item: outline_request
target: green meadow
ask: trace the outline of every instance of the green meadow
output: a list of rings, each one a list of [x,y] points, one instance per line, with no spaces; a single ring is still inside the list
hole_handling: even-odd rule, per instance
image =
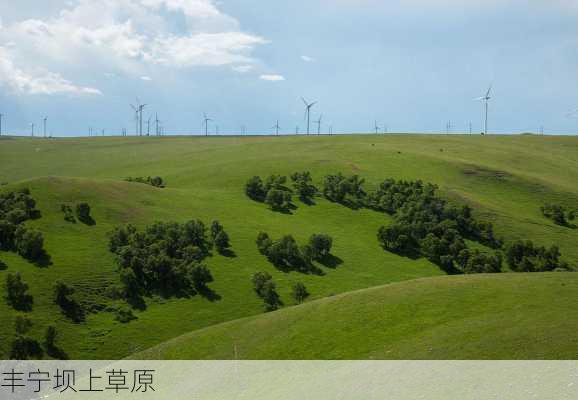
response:
[[[389,216],[366,209],[353,210],[317,197],[313,206],[296,201],[297,209],[291,214],[276,213],[246,197],[243,184],[252,176],[310,171],[318,187],[327,173],[360,174],[369,190],[386,178],[421,180],[438,184],[441,195],[453,202],[470,205],[478,219],[493,222],[496,233],[507,241],[529,239],[542,246],[559,245],[564,260],[578,268],[578,230],[556,225],[541,214],[540,207],[548,201],[575,208],[578,204],[578,137],[428,135],[353,135],[349,136],[76,138],[60,139],[0,138],[0,192],[29,187],[42,217],[25,223],[41,231],[52,265],[38,268],[14,253],[0,251],[0,258],[9,268],[0,272],[0,293],[4,296],[6,274],[20,271],[35,301],[31,312],[19,313],[0,300],[0,356],[7,359],[14,336],[13,318],[25,314],[34,324],[30,335],[41,340],[48,325],[57,326],[58,344],[72,359],[115,359],[133,356],[155,358],[234,358],[231,348],[238,343],[240,358],[577,358],[576,301],[578,297],[578,274],[564,273],[446,276],[440,268],[424,259],[411,260],[385,251],[378,245],[377,229],[392,222]],[[183,222],[198,218],[208,224],[218,219],[229,234],[235,257],[214,255],[206,260],[215,280],[209,287],[219,296],[214,302],[200,296],[188,298],[146,298],[147,308],[136,312],[137,319],[125,324],[116,321],[111,310],[122,302],[108,298],[106,289],[120,281],[113,254],[108,250],[108,233],[117,226],[130,223],[142,228],[156,221]],[[333,268],[320,266],[324,275],[280,272],[259,253],[254,240],[261,230],[276,238],[287,233],[304,242],[312,233],[327,233],[335,239],[332,253],[342,261]],[[54,302],[53,286],[58,279],[76,288],[75,296],[88,312],[86,322],[74,323],[64,317]],[[259,270],[272,274],[285,308],[264,314],[262,302],[254,293],[250,277]],[[96,225],[72,224],[65,221],[60,204],[73,204],[89,202]],[[295,281],[304,283],[311,295],[305,304],[296,307],[289,294]],[[167,181],[164,189],[123,181],[130,176],[158,176]]]

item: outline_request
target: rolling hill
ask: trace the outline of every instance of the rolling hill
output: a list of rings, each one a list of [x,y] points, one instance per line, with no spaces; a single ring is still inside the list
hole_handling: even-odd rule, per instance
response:
[[[41,340],[45,328],[53,323],[59,331],[58,343],[71,359],[114,359],[126,357],[190,332],[207,340],[222,340],[223,323],[263,313],[262,303],[253,292],[250,278],[255,271],[267,271],[274,277],[285,305],[292,306],[289,294],[293,282],[303,282],[311,293],[311,303],[258,317],[270,325],[278,318],[312,307],[324,307],[325,319],[339,319],[340,312],[329,304],[352,308],[336,301],[356,294],[327,297],[402,281],[420,288],[432,284],[432,311],[450,306],[438,299],[451,294],[458,282],[482,282],[487,291],[476,294],[478,300],[490,295],[494,304],[485,315],[503,303],[530,296],[533,287],[538,287],[546,306],[549,300],[561,309],[547,321],[558,330],[550,334],[565,336],[569,327],[561,311],[576,299],[574,274],[554,274],[446,277],[441,269],[424,259],[412,260],[381,250],[376,237],[377,228],[390,222],[390,217],[368,210],[352,210],[319,198],[312,207],[296,201],[298,208],[291,214],[276,213],[244,196],[243,186],[252,175],[286,174],[308,169],[318,185],[326,174],[338,172],[363,176],[369,189],[388,177],[399,179],[420,179],[438,184],[443,195],[454,202],[471,204],[478,218],[493,222],[497,233],[507,240],[530,239],[541,245],[558,244],[566,261],[578,265],[578,230],[557,226],[542,216],[539,209],[546,201],[575,206],[578,202],[578,139],[573,137],[421,135],[355,135],[351,136],[271,137],[209,137],[42,139],[0,138],[0,179],[2,192],[28,187],[43,216],[26,224],[41,230],[53,264],[44,268],[36,267],[12,252],[0,252],[0,258],[9,267],[0,273],[0,290],[3,294],[6,274],[20,270],[34,298],[33,310],[27,314],[34,324],[31,335]],[[148,298],[146,311],[134,311],[138,319],[126,324],[115,321],[113,309],[123,302],[107,297],[107,288],[120,281],[113,256],[108,250],[108,233],[115,227],[129,222],[141,228],[158,220],[182,222],[200,217],[207,224],[218,218],[229,234],[236,257],[212,256],[207,261],[215,280],[210,286],[220,298],[213,302],[198,296],[190,298]],[[334,268],[323,268],[324,276],[279,272],[256,250],[255,239],[260,230],[277,237],[288,233],[303,241],[313,233],[329,233],[334,239],[334,253],[342,262]],[[248,345],[241,357],[288,358],[311,357],[334,358],[388,357],[383,351],[363,349],[326,351],[326,357],[295,347],[293,354],[282,340],[269,342],[269,352],[258,352]],[[75,287],[77,297],[89,312],[85,322],[76,325],[65,318],[53,302],[53,284],[60,279]],[[473,347],[437,347],[430,358],[480,358],[488,354],[500,354],[504,357],[540,357],[536,351],[512,345],[512,350],[476,352]],[[96,224],[92,226],[64,222],[61,203],[89,202]],[[12,325],[17,313],[4,302],[0,302],[0,355],[7,357],[14,332]],[[190,353],[191,357],[230,357],[227,341]],[[123,181],[128,176],[161,175],[168,185],[163,189]],[[545,357],[570,357],[571,350],[559,343],[544,351]],[[532,302],[520,307],[528,327],[536,317]],[[464,327],[439,333],[449,341],[456,341]],[[395,357],[410,357],[408,338],[405,351],[398,337]],[[243,333],[252,331],[243,320],[235,322]],[[180,358],[168,343],[165,357]],[[383,293],[400,286],[392,285],[366,293]],[[313,325],[300,328],[306,338]],[[411,281],[415,279],[434,276],[438,279]],[[319,326],[321,336],[331,335]]]

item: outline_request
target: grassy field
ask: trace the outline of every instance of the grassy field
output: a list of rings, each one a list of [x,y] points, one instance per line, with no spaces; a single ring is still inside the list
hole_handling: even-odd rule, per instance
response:
[[[8,183],[0,191],[29,186],[43,217],[27,223],[42,230],[53,264],[45,269],[34,266],[13,253],[0,252],[0,257],[9,267],[0,273],[0,291],[4,292],[5,274],[20,270],[34,297],[33,311],[28,315],[34,322],[33,335],[40,339],[49,323],[58,326],[60,345],[72,358],[109,359],[125,357],[191,331],[262,313],[262,304],[251,289],[250,276],[258,270],[272,273],[286,306],[293,305],[288,293],[293,282],[303,281],[312,295],[310,300],[411,279],[443,275],[439,268],[422,259],[413,261],[381,250],[376,239],[377,228],[389,222],[387,216],[366,210],[355,211],[319,199],[313,207],[297,202],[298,208],[292,215],[276,213],[244,196],[243,185],[252,175],[285,174],[308,169],[318,184],[326,173],[362,174],[369,188],[388,177],[423,180],[437,183],[445,197],[472,205],[479,218],[494,222],[497,233],[508,240],[529,238],[542,245],[559,244],[565,260],[578,265],[578,230],[556,226],[540,214],[539,207],[549,200],[575,207],[578,202],[578,138],[569,137],[497,136],[360,135],[356,136],[165,138],[0,139],[0,182]],[[146,311],[136,313],[138,319],[127,324],[118,323],[106,308],[115,304],[103,294],[108,286],[119,281],[112,254],[107,250],[107,235],[115,226],[129,222],[141,227],[156,221],[184,221],[194,218],[221,221],[231,238],[236,258],[216,256],[207,260],[216,281],[210,285],[222,299],[212,302],[200,297],[185,299],[148,299]],[[324,268],[325,276],[278,272],[256,249],[255,237],[262,229],[275,237],[289,233],[304,241],[311,233],[325,232],[334,237],[334,254],[344,262],[336,268]],[[58,278],[73,285],[85,306],[103,310],[89,315],[85,323],[74,324],[66,320],[53,303],[52,286]],[[86,200],[91,205],[96,226],[66,223],[60,210],[61,202],[74,203]],[[4,301],[0,302],[0,356],[7,356],[13,333],[12,322],[16,314]],[[570,292],[560,290],[558,280],[568,279],[571,289],[572,274],[561,274],[545,280],[546,274],[528,278],[552,283],[551,292],[544,287],[544,299],[550,292],[552,304]],[[167,181],[167,188],[159,189],[136,183],[122,182],[126,176],[160,175]],[[362,348],[357,356],[338,349],[331,353],[336,357],[365,357]],[[462,357],[483,357],[470,348]],[[280,348],[269,353],[291,356]],[[459,277],[484,281],[486,277]],[[441,348],[433,357],[445,357]],[[551,355],[569,355],[552,349]]]
[[[347,293],[267,314],[234,321],[196,331],[175,339],[137,355],[136,357],[155,359],[323,359],[575,359],[578,355],[578,310],[575,306],[575,299],[578,292],[578,273],[551,273],[547,274],[506,274],[425,278]]]

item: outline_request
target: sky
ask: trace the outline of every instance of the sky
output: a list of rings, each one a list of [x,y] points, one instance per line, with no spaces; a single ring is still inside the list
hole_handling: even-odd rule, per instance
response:
[[[42,119],[47,116],[47,133],[56,136],[83,136],[92,128],[95,132],[135,134],[135,117],[130,105],[139,99],[144,105],[144,133],[151,117],[150,133],[154,133],[154,121],[157,114],[166,134],[204,134],[203,113],[211,117],[210,134],[241,134],[272,134],[277,120],[284,134],[306,131],[302,98],[319,102],[312,108],[311,121],[322,117],[321,132],[349,133],[373,131],[376,122],[382,132],[445,132],[449,120],[452,133],[483,130],[483,102],[475,101],[493,84],[489,113],[489,131],[496,133],[538,132],[542,127],[547,134],[578,134],[578,2],[571,0],[226,0],[23,0],[0,2],[0,107],[3,134],[29,135],[34,122],[36,135],[43,135]]]

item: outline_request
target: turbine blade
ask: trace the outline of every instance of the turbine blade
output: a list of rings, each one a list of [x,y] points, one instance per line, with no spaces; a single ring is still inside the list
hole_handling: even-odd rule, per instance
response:
[[[308,107],[309,106],[306,100],[302,97],[301,98],[304,104]]]
[[[489,96],[491,92],[493,85],[494,84],[490,84],[490,85],[486,94],[486,98],[489,98]]]

